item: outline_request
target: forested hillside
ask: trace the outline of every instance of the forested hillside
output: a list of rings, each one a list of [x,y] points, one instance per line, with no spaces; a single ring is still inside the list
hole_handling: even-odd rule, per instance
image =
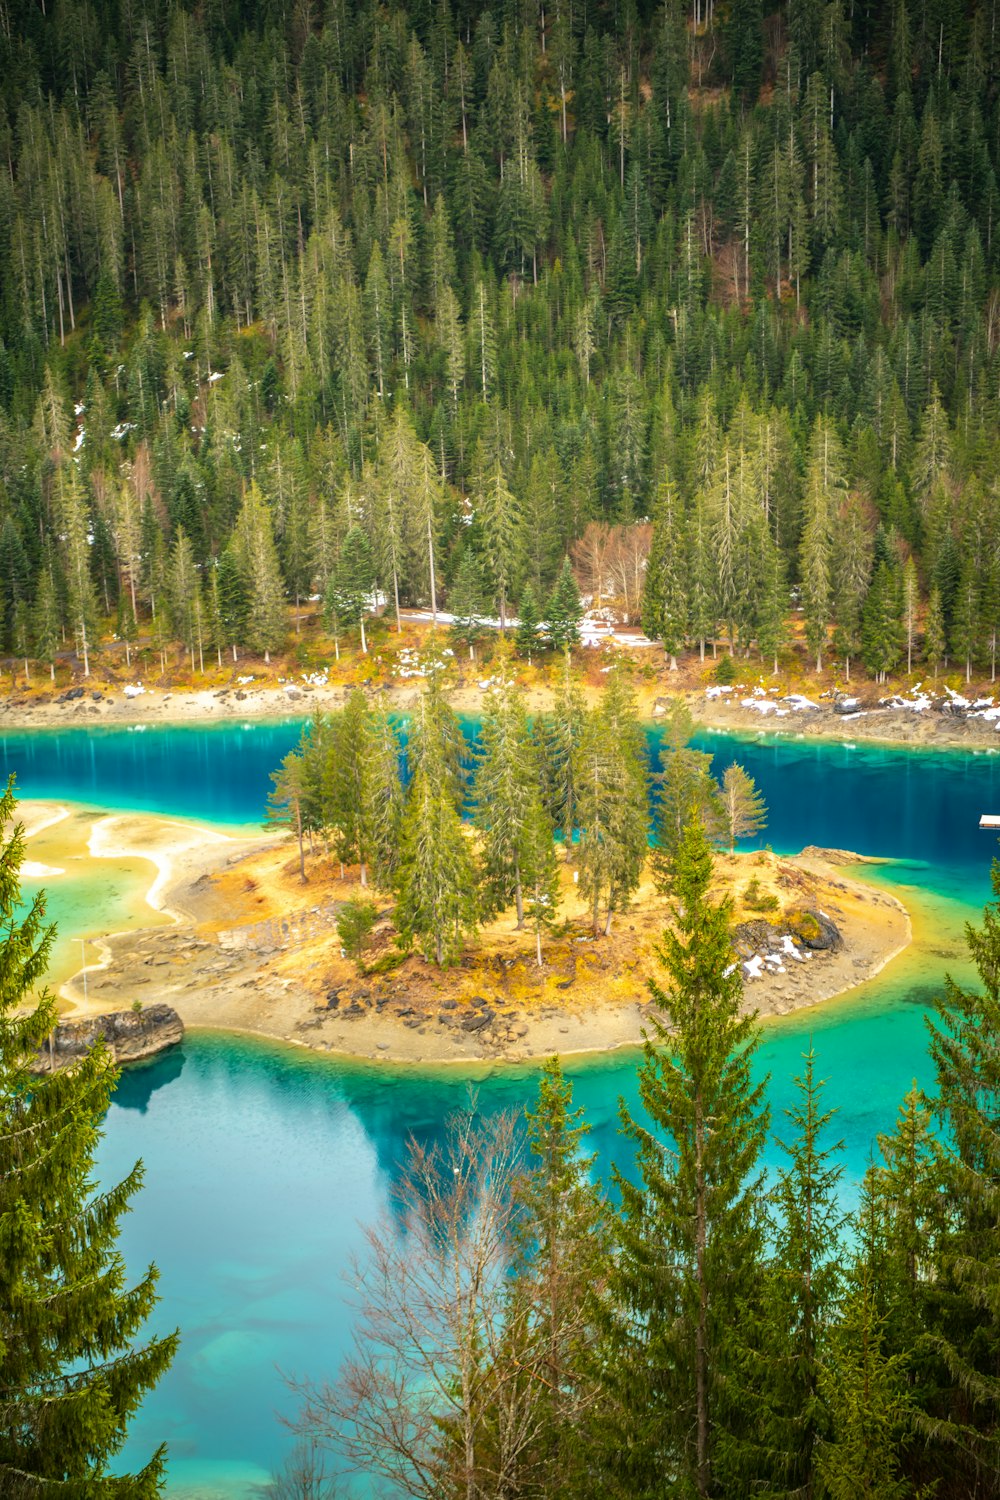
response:
[[[1000,392],[999,18],[994,0],[881,5],[795,0],[767,14],[757,0],[719,4],[469,3],[183,4],[16,0],[0,8],[0,285],[0,585],[3,649],[47,662],[68,642],[86,665],[102,638],[151,639],[154,647],[277,649],[289,628],[288,606],[318,592],[344,622],[376,581],[391,605],[459,598],[465,611],[543,612],[568,554],[583,589],[601,596],[614,559],[627,608],[674,653],[719,639],[772,660],[788,645],[793,623],[814,664],[862,662],[877,677],[923,660],[993,672],[1000,610],[1000,516],[995,498]]]

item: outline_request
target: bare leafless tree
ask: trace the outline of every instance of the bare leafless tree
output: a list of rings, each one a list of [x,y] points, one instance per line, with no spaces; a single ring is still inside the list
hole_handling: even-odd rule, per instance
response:
[[[427,1148],[414,1141],[395,1196],[395,1214],[366,1231],[366,1254],[351,1268],[358,1313],[353,1349],[334,1384],[298,1386],[305,1403],[298,1429],[336,1452],[348,1468],[384,1479],[401,1494],[430,1500],[485,1500],[521,1492],[516,1483],[518,1468],[536,1438],[541,1417],[541,1353],[528,1298],[520,1294],[511,1273],[518,1215],[516,1185],[522,1138],[516,1115],[500,1114],[484,1120],[471,1110],[453,1118],[444,1146]]]

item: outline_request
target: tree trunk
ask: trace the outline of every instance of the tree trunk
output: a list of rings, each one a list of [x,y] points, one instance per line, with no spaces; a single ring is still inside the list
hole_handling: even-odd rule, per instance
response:
[[[360,623],[361,645],[363,654],[367,654],[367,647],[363,611],[360,617]]]
[[[433,626],[437,626],[437,608],[434,551],[432,524],[432,517],[428,512],[428,540],[430,581],[432,616]]]
[[[304,861],[303,829],[300,800],[296,799],[295,805],[296,825],[299,853],[300,875],[302,883],[307,883]]]
[[[536,922],[536,957],[537,965],[540,969],[543,965],[541,942],[541,924]]]

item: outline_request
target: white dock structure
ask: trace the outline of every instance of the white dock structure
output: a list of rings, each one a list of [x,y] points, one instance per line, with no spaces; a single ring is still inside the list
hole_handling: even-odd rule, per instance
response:
[[[991,829],[1000,830],[1000,815],[986,814],[982,814],[978,825],[982,829]]]

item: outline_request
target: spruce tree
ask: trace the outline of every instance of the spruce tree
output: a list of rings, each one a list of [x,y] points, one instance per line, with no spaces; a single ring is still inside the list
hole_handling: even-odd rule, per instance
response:
[[[270,651],[279,647],[284,639],[286,627],[284,592],[274,540],[271,516],[255,481],[247,491],[236,527],[234,543],[246,591],[247,607],[246,642],[251,650],[263,653],[266,662],[270,662]]]
[[[475,659],[475,644],[490,631],[486,621],[490,611],[486,586],[477,555],[470,546],[464,550],[448,596],[448,606],[452,616],[451,635],[468,647],[470,659]]]
[[[522,876],[525,915],[535,932],[537,967],[542,968],[542,933],[551,931],[558,922],[559,888],[559,872],[554,843],[552,824],[536,792],[530,803],[522,829],[519,853],[519,868]]]
[[[574,684],[570,672],[570,658],[568,652],[564,659],[564,668],[560,690],[549,713],[536,722],[535,733],[541,751],[541,788],[543,804],[556,829],[561,831],[568,850],[572,843],[577,823],[578,789],[575,777],[577,750],[582,738],[586,721],[586,706],[579,688]]]
[[[526,658],[530,662],[533,654],[539,654],[542,648],[542,643],[539,636],[539,613],[533,586],[528,582],[522,591],[518,612],[518,621],[515,634],[515,645],[518,655]]]
[[[375,582],[375,570],[369,541],[364,531],[356,525],[350,528],[343,542],[340,555],[331,577],[327,593],[327,606],[342,623],[359,626],[362,653],[368,653],[365,629],[365,615],[370,610]]]
[[[411,725],[413,769],[401,825],[399,857],[394,879],[397,898],[395,920],[402,941],[408,945],[416,938],[424,954],[442,968],[459,960],[466,940],[475,934],[478,922],[477,875],[472,847],[463,832],[460,812],[464,782],[461,764],[460,729],[437,684],[432,679]]]
[[[515,904],[518,929],[524,925],[524,877],[521,860],[526,821],[537,794],[536,758],[523,699],[513,680],[506,676],[509,666],[509,651],[500,650],[498,672],[505,679],[489,692],[484,702],[478,742],[474,784],[475,822],[481,833],[482,896],[484,913],[493,915]]]
[[[931,590],[925,622],[924,645],[924,658],[935,679],[942,663],[945,659],[946,649],[945,627],[940,589],[935,585]]]
[[[767,815],[765,802],[752,777],[740,766],[734,763],[727,768],[722,779],[720,801],[725,828],[729,839],[730,853],[734,853],[737,839],[754,835],[766,826]]]
[[[743,1453],[753,1430],[759,1397],[744,1386],[745,1348],[741,1343],[758,1318],[765,1230],[759,1160],[767,1135],[766,1080],[755,1081],[751,1070],[760,1035],[753,1019],[741,1013],[742,979],[730,945],[730,902],[711,900],[712,856],[704,830],[696,820],[687,824],[677,855],[673,925],[666,930],[658,955],[668,977],[668,988],[650,979],[649,992],[657,1008],[645,1037],[639,1075],[642,1117],[621,1106],[624,1135],[635,1145],[637,1175],[614,1172],[622,1202],[615,1229],[619,1249],[610,1273],[608,1374],[615,1417],[603,1459],[619,1490],[643,1500],[663,1495],[664,1476],[670,1476],[678,1494],[721,1497],[750,1491]]]
[[[933,1279],[925,1294],[924,1324],[937,1360],[935,1388],[926,1400],[918,1429],[936,1448],[954,1483],[970,1495],[982,1493],[985,1476],[1000,1473],[1000,1188],[1000,948],[1000,862],[994,861],[991,875],[994,899],[985,906],[982,927],[966,926],[966,937],[982,989],[962,988],[949,977],[927,1023],[936,1082],[931,1104],[942,1128],[943,1146],[935,1176],[943,1223],[937,1246]]]
[[[815,1054],[810,1043],[803,1073],[795,1079],[798,1099],[785,1113],[795,1132],[789,1142],[778,1141],[789,1162],[779,1169],[770,1202],[776,1218],[773,1257],[767,1269],[758,1366],[761,1394],[760,1481],[772,1498],[817,1495],[817,1458],[820,1443],[830,1435],[831,1424],[821,1387],[824,1339],[836,1313],[841,1283],[842,1232],[846,1218],[837,1201],[844,1170],[838,1159],[844,1142],[826,1143],[827,1129],[836,1111],[822,1109],[823,1082],[815,1077]]]
[[[400,743],[388,710],[384,705],[378,705],[369,717],[368,745],[364,769],[363,788],[364,806],[372,882],[381,889],[392,889],[399,856],[399,840],[403,809],[403,790],[400,775]]]
[[[71,1069],[37,1076],[27,1066],[56,1024],[55,1002],[41,985],[55,932],[44,924],[45,900],[40,892],[26,909],[21,902],[20,871],[25,852],[23,826],[14,822],[13,777],[0,799],[0,920],[2,927],[0,974],[0,1378],[0,1490],[11,1500],[66,1496],[68,1500],[155,1500],[164,1479],[165,1451],[161,1446],[142,1468],[128,1476],[111,1474],[135,1410],[169,1365],[177,1345],[176,1334],[135,1343],[157,1299],[155,1267],[130,1288],[117,1244],[121,1220],[143,1180],[140,1164],[117,1186],[97,1191],[95,1157],[101,1126],[118,1076],[103,1046],[97,1046]]]
[[[547,613],[547,633],[554,649],[564,651],[579,643],[579,625],[583,612],[578,588],[569,560],[565,559],[549,601]]]
[[[600,908],[605,907],[604,934],[609,935],[614,912],[623,910],[637,888],[648,849],[649,817],[647,774],[643,745],[632,696],[618,671],[609,680],[600,707],[586,718],[572,765],[579,833],[576,855],[580,876],[580,894],[590,903],[592,926],[595,935],[601,931]]]
[[[51,681],[55,682],[55,661],[60,639],[59,630],[60,621],[58,600],[50,569],[45,566],[39,574],[37,592],[33,614],[33,646],[35,658],[49,665]]]
[[[534,1337],[535,1387],[540,1396],[528,1458],[531,1492],[555,1500],[585,1493],[592,1479],[579,1433],[599,1409],[600,1394],[592,1352],[596,1336],[599,1296],[608,1264],[609,1241],[606,1205],[591,1176],[595,1158],[584,1150],[589,1129],[580,1109],[572,1109],[572,1088],[556,1056],[542,1070],[535,1107],[525,1111],[528,1128],[528,1164],[515,1189],[520,1221],[518,1253],[515,1263],[518,1298],[524,1301]]]

